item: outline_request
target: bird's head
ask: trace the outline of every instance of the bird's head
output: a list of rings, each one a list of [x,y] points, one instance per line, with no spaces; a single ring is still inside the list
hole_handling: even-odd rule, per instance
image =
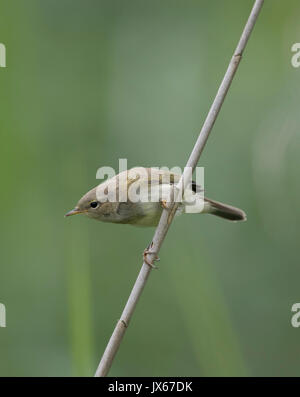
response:
[[[78,202],[74,209],[65,214],[66,218],[68,216],[79,214],[84,214],[92,218],[99,218],[101,215],[100,210],[101,204],[97,199],[96,190],[97,188],[95,187],[85,194]]]

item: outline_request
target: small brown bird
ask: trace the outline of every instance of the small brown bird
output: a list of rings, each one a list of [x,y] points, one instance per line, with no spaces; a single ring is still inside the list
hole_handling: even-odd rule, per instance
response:
[[[137,226],[156,226],[159,221],[163,208],[166,208],[167,199],[180,179],[180,175],[154,168],[149,168],[138,167],[125,171],[107,180],[88,192],[80,199],[75,208],[64,216],[69,216],[82,213],[91,218],[105,222],[136,225]],[[246,215],[242,210],[204,197],[202,189],[194,181],[184,191],[183,199],[179,205],[176,214],[192,212],[212,214],[231,221],[246,221]],[[192,197],[196,200],[196,204],[192,205],[187,199],[187,197]]]

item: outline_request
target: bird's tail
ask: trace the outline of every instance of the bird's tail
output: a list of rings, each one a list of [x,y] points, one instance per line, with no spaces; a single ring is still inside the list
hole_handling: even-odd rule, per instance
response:
[[[225,204],[209,199],[205,198],[205,203],[208,204],[208,213],[212,214],[231,221],[243,221],[247,220],[245,212],[238,208]]]

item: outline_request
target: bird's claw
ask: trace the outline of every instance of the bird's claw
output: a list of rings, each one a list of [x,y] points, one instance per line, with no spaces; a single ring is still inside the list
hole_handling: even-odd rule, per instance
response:
[[[155,254],[157,253],[148,249],[145,249],[143,253],[143,257],[144,263],[145,263],[149,266],[154,269],[158,269],[158,266],[154,265],[154,263],[152,262],[159,261],[160,261],[160,258]],[[147,257],[148,254],[153,254],[155,255],[154,259],[151,260],[153,261],[149,261]]]
[[[168,205],[166,200],[161,199],[160,202],[160,204],[162,208],[167,210],[168,209]]]

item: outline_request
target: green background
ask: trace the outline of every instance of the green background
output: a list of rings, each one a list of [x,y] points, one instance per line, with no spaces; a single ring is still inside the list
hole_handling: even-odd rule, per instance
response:
[[[101,166],[118,167],[118,158],[128,158],[128,166],[184,166],[222,78],[254,1],[223,0],[11,0],[0,2],[0,40],[7,48],[7,68],[0,68],[1,105],[0,109],[1,235],[0,301],[7,306],[7,328],[0,328],[0,376],[88,376],[93,375],[114,326],[121,312],[141,266],[142,252],[152,238],[154,229],[99,223],[81,216],[69,218],[63,216],[85,192],[97,184],[96,171]],[[300,70],[291,66],[291,44],[300,41],[299,0],[266,1],[233,84],[199,163],[205,167],[206,196],[243,208],[249,217],[246,223],[234,224],[209,216],[183,216],[174,222],[162,248],[160,268],[151,275],[110,373],[117,376],[298,376],[300,366],[300,329],[291,326],[291,304],[300,301],[299,238],[299,174]]]

